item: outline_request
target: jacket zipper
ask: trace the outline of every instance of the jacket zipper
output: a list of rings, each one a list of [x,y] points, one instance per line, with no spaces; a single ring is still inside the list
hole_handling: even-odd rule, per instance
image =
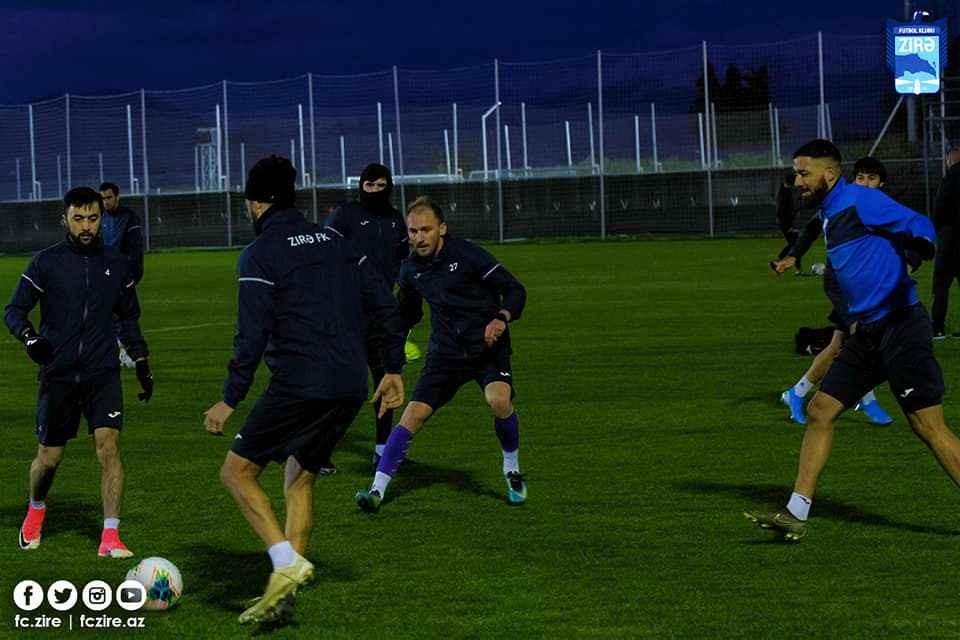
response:
[[[89,288],[90,288],[89,275],[89,260],[87,256],[83,256],[84,264],[85,285],[84,298],[84,305],[81,326],[81,331],[78,349],[78,360],[82,360],[82,356],[84,344],[83,337],[85,329],[85,325],[88,314]],[[79,373],[75,378],[79,383]]]

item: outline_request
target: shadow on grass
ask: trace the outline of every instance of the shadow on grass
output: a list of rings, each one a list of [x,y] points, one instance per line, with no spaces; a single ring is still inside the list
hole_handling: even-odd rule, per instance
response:
[[[383,504],[389,503],[393,497],[435,485],[447,485],[460,491],[470,493],[482,497],[490,497],[500,500],[505,500],[505,492],[498,492],[477,481],[470,472],[452,468],[439,466],[406,459],[402,464],[394,481],[393,480]],[[334,462],[345,471],[362,475],[367,473],[372,478],[376,470],[370,459],[373,449],[373,439],[360,437],[342,439],[334,452]],[[351,454],[360,455],[360,462],[347,459]],[[337,460],[338,451],[342,462]]]
[[[250,599],[260,595],[268,580],[271,570],[270,560],[265,552],[239,552],[208,544],[193,544],[181,548],[182,574],[196,576],[195,584],[188,585],[187,590],[191,597],[226,611],[239,613],[245,609]],[[311,556],[310,560],[315,564],[314,588],[332,582],[354,582],[361,578],[351,566],[339,563],[325,562]]]
[[[866,511],[829,497],[818,496],[815,503],[816,517],[821,518],[839,520],[872,526],[886,527],[914,533],[928,534],[947,537],[955,537],[960,535],[960,531],[896,521],[884,516]],[[723,483],[707,481],[689,481],[675,484],[678,488],[684,491],[705,494],[716,493],[736,496],[753,504],[745,504],[744,507],[759,506],[782,505],[792,489],[786,486]]]
[[[61,533],[75,533],[99,543],[103,521],[102,516],[102,506],[99,500],[93,495],[88,499],[72,495],[59,495],[52,493],[47,500],[48,512],[43,524],[43,538],[47,540]],[[6,526],[19,530],[27,510],[27,502],[25,498],[22,503],[0,507],[0,526]]]

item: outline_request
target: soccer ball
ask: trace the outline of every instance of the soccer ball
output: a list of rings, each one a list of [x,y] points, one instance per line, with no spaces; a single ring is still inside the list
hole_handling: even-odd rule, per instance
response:
[[[140,582],[145,588],[147,592],[147,599],[143,608],[153,610],[165,610],[171,608],[177,604],[183,592],[183,581],[179,570],[171,561],[158,557],[150,557],[142,560],[126,574],[126,579]]]
[[[823,275],[825,272],[825,263],[814,263],[811,267],[811,272],[816,275]]]

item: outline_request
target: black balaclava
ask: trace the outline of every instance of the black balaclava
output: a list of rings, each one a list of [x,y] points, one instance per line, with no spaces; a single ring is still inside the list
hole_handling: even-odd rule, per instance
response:
[[[267,203],[272,205],[263,215],[253,221],[255,234],[259,236],[262,231],[262,225],[266,218],[274,211],[286,208],[290,208],[295,205],[296,195],[295,185],[297,172],[290,162],[285,158],[274,155],[257,162],[250,170],[244,192],[245,200]]]
[[[393,210],[390,201],[393,184],[392,177],[389,169],[381,164],[371,163],[361,172],[358,200],[366,209],[374,213],[385,213]],[[363,183],[368,182],[373,182],[383,177],[387,183],[386,188],[378,192],[367,192],[363,190]]]

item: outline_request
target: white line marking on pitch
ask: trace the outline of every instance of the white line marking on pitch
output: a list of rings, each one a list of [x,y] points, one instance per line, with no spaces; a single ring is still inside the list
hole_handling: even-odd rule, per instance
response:
[[[151,329],[144,330],[143,333],[161,333],[182,331],[214,326],[225,326],[235,324],[232,322],[214,322],[210,323],[205,323],[189,325]]]

